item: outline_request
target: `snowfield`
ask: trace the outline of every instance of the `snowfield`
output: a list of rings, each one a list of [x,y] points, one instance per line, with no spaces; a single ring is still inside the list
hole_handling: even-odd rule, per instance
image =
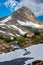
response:
[[[12,51],[8,53],[6,53],[0,54],[0,62],[10,61],[21,58],[30,58],[26,61],[23,61],[26,63],[23,65],[25,65],[32,62],[36,60],[43,60],[43,44],[37,44],[39,45],[34,45],[26,48],[13,51]],[[20,60],[19,59],[19,61],[20,61]],[[22,63],[22,62],[21,61],[21,63]]]

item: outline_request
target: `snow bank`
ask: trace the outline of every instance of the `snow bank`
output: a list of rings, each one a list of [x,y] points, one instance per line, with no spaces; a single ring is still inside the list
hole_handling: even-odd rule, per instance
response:
[[[37,44],[39,45],[35,45],[25,48],[26,49],[21,49],[13,51],[10,52],[5,54],[6,53],[0,54],[0,62],[10,61],[16,59],[21,58],[25,58],[23,57],[28,58],[26,57],[30,58],[34,58],[26,61],[25,60],[25,65],[32,62],[36,60],[43,60],[43,44]],[[29,52],[31,53],[28,53]],[[26,55],[26,53],[27,53],[27,54]],[[24,56],[24,54],[25,54],[25,55]]]

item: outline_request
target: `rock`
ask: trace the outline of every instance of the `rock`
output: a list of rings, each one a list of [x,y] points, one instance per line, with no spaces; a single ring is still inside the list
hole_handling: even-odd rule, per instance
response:
[[[0,41],[0,53],[6,53],[10,51],[11,47],[9,44],[4,42],[5,41]]]
[[[27,65],[43,65],[43,61],[39,60],[35,61],[30,64]]]
[[[30,38],[34,36],[34,33],[31,33],[31,32],[24,35],[28,38]]]

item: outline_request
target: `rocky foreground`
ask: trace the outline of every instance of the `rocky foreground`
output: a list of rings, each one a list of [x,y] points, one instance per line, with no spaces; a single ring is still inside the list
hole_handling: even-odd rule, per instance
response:
[[[6,52],[5,53],[7,52],[16,50],[20,48],[24,48],[34,45],[39,44],[43,44],[43,36],[41,34],[37,33],[34,34],[32,33],[28,34],[24,34],[26,35],[18,37],[16,38],[17,37],[12,38],[0,36],[0,53]],[[13,45],[15,45],[17,46],[13,48]]]

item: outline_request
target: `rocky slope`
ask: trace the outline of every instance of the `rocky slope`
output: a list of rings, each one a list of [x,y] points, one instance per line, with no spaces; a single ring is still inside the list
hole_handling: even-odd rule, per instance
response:
[[[15,37],[26,34],[26,33],[30,33],[35,29],[39,29],[37,30],[41,29],[43,32],[43,25],[39,22],[37,21],[35,16],[28,8],[24,7],[23,7],[19,9],[9,16],[7,17],[3,17],[5,18],[0,19],[0,33],[2,36]]]

